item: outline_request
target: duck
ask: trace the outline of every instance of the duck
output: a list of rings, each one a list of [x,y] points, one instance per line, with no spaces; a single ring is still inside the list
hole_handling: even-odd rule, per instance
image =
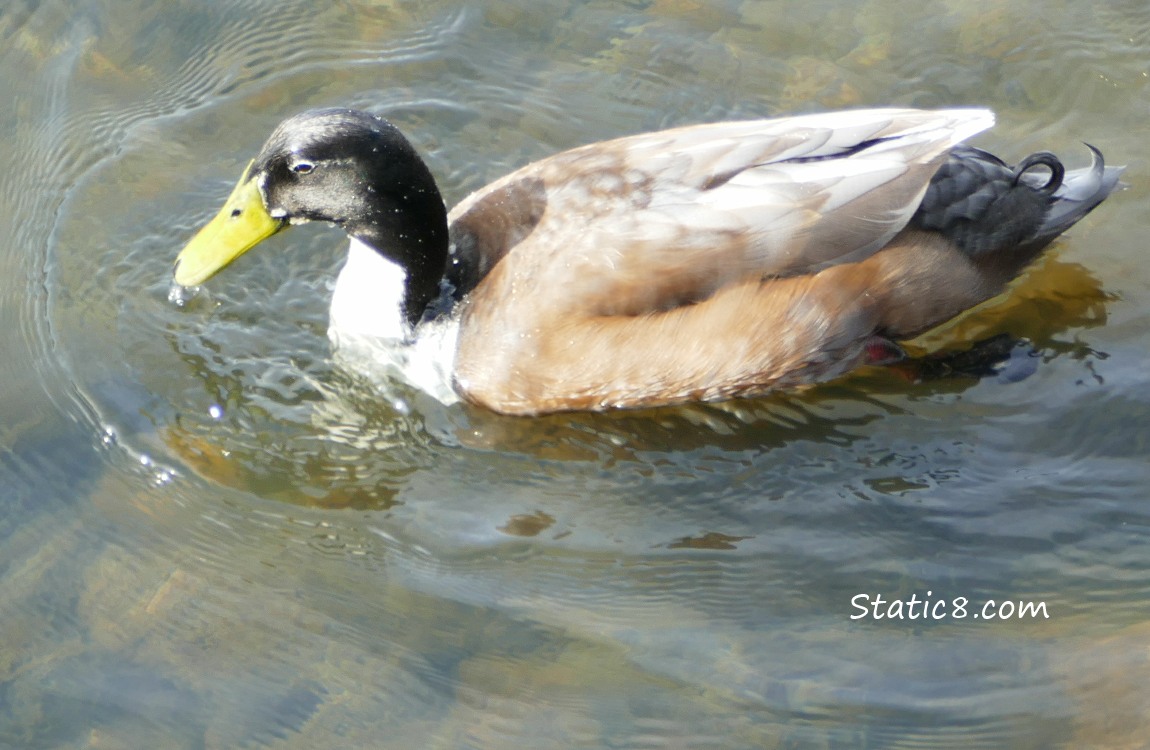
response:
[[[988,108],[917,109],[874,108],[684,126],[585,145],[530,163],[470,194],[449,212],[429,166],[395,125],[374,113],[325,107],[294,114],[273,130],[218,213],[178,252],[172,287],[194,290],[257,244],[293,225],[325,221],[349,235],[348,257],[333,287],[328,334],[336,356],[350,367],[383,379],[398,378],[448,404],[464,401],[503,414],[527,416],[566,411],[597,411],[754,397],[838,378],[863,365],[888,365],[906,358],[902,344],[1001,293],[1047,245],[1097,206],[1117,187],[1122,168],[1110,166],[1092,145],[1090,166],[1068,171],[1053,153],[1038,151],[1014,165],[964,142],[995,124]]]

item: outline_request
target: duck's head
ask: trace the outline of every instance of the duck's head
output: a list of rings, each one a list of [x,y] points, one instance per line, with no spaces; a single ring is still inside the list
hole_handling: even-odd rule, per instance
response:
[[[261,241],[290,225],[313,221],[331,222],[403,267],[407,275],[407,314],[415,320],[436,293],[447,260],[448,246],[446,211],[434,179],[417,152],[394,125],[372,114],[346,109],[320,109],[297,114],[279,125],[252,161],[221,210],[183,249],[176,260],[174,282],[184,287],[201,284]]]

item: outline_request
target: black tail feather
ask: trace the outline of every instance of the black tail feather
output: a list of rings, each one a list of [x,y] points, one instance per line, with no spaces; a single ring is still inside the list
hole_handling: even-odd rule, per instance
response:
[[[1125,167],[1107,167],[1101,152],[1091,144],[1085,144],[1091,152],[1092,162],[1089,167],[1066,173],[1061,185],[1053,194],[1051,203],[1043,221],[1028,244],[1044,246],[1071,227],[1105,199],[1119,184],[1119,179]]]
[[[1117,186],[1123,167],[1106,167],[1101,151],[1087,144],[1093,154],[1090,167],[1067,172],[1053,154],[1042,152],[1029,156],[1013,169],[995,156],[976,148],[961,145],[952,149],[946,162],[935,175],[912,221],[912,226],[941,233],[974,259],[1006,254],[1023,263],[1104,200]]]

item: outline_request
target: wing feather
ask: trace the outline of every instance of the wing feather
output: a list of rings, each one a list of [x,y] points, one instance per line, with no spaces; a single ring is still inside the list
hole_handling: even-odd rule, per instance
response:
[[[548,304],[571,315],[635,315],[700,301],[727,285],[752,279],[791,276],[865,258],[889,242],[908,222],[940,161],[953,145],[994,123],[988,110],[964,109],[935,111],[876,109],[811,115],[773,120],[698,125],[595,144],[565,152],[525,167],[463,201],[451,214],[458,249],[483,256],[463,259],[492,273],[505,263],[510,267],[481,282],[501,284],[500,304],[512,304],[517,288],[547,288]],[[533,185],[532,202],[540,209],[526,213],[527,224],[506,221],[509,193]]]

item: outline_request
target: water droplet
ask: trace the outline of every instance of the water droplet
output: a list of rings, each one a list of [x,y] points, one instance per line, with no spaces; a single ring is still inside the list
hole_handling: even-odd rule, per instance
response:
[[[223,408],[217,404],[213,404],[209,407],[208,412],[210,417],[216,420],[222,419],[224,412]]]
[[[199,287],[185,287],[177,284],[173,281],[169,286],[168,295],[168,301],[179,307],[184,307],[193,299]]]

